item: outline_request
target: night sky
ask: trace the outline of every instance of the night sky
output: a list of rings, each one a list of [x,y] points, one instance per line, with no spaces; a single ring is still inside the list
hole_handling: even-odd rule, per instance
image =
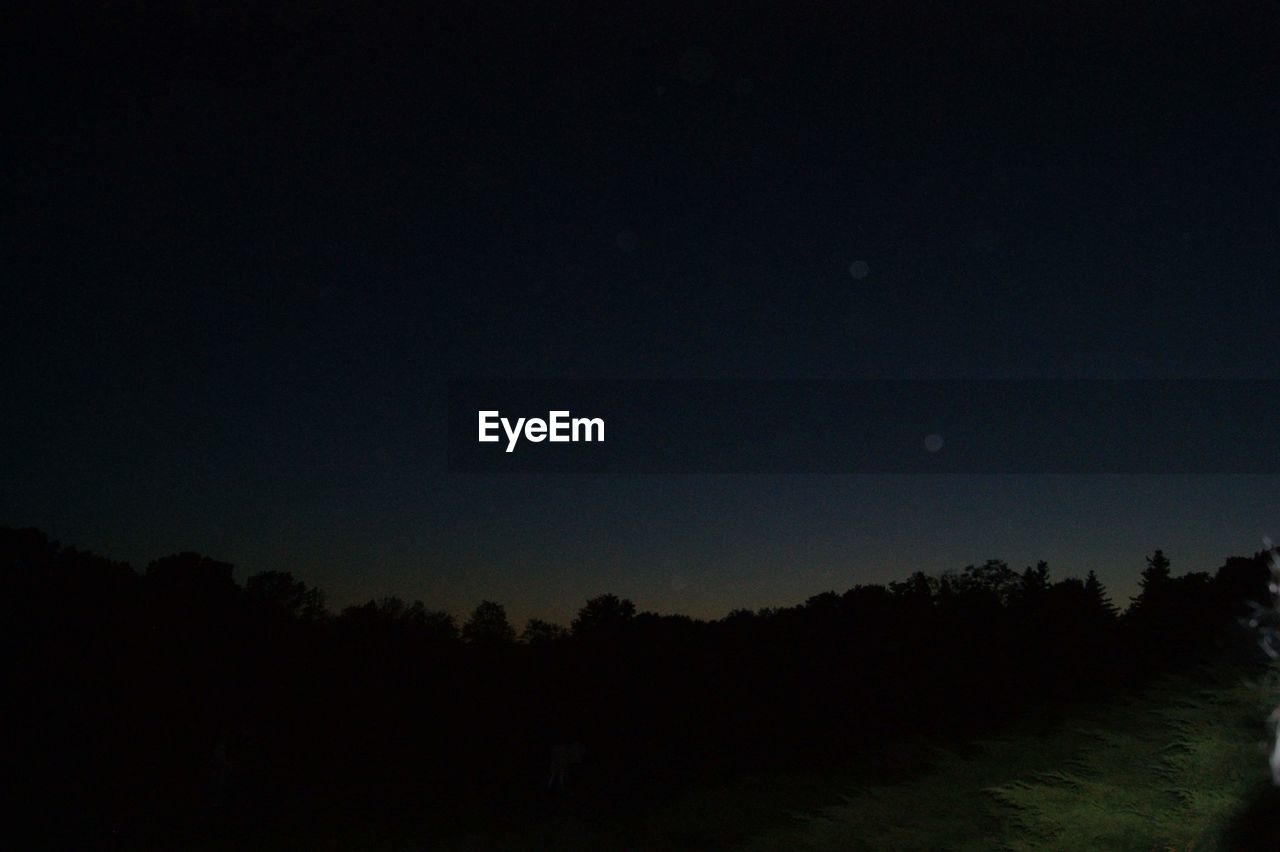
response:
[[[373,14],[322,3],[102,3],[93,11],[12,13],[4,28],[7,88],[3,175],[5,416],[0,427],[0,520],[135,563],[189,548],[236,564],[239,577],[276,567],[326,589],[335,607],[391,593],[463,614],[484,597],[505,603],[513,618],[567,619],[586,597],[612,590],[651,610],[717,617],[734,608],[793,604],[819,592],[1002,557],[1018,568],[1045,558],[1057,576],[1095,569],[1123,603],[1151,549],[1164,548],[1178,570],[1206,570],[1280,532],[1280,476],[467,476],[444,472],[445,380],[460,377],[767,378],[1280,377],[1275,325],[1280,274],[1280,15],[1273,4],[1160,3],[827,3],[763,7],[734,3],[414,4]],[[1235,418],[1274,417],[1264,399]]]

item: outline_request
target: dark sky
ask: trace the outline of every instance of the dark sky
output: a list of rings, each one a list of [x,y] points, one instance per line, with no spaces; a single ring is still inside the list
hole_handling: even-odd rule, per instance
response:
[[[584,597],[611,589],[650,609],[716,616],[734,607],[792,603],[820,591],[1000,557],[1020,566],[1044,557],[1059,574],[1096,569],[1124,598],[1150,549],[1163,546],[1179,569],[1209,569],[1280,530],[1280,477],[710,477],[477,477],[444,473],[444,380],[460,376],[697,378],[1280,377],[1274,330],[1280,274],[1280,14],[1273,3],[920,3],[658,3],[381,4],[376,14],[320,3],[99,3],[93,11],[12,13],[6,23],[3,207],[6,418],[0,428],[0,523],[40,526],[66,542],[136,561],[194,548],[252,571],[281,567],[329,590],[336,605],[391,592],[463,613],[483,596],[505,602],[514,616],[567,617]],[[1236,417],[1272,416],[1264,402]]]

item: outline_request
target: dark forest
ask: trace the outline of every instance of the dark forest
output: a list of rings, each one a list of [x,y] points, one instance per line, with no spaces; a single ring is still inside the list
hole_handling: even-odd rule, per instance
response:
[[[1247,620],[1268,603],[1269,554],[1228,558],[1216,571],[1175,574],[1161,550],[1147,556],[1139,596],[1121,611],[1095,576],[1054,578],[1045,562],[1019,571],[996,559],[935,578],[918,571],[896,582],[817,594],[798,606],[732,613],[712,622],[638,611],[631,601],[606,593],[587,601],[568,627],[533,618],[517,632],[499,602],[483,601],[461,623],[451,614],[391,596],[331,613],[322,593],[282,571],[263,571],[236,583],[231,565],[191,552],[158,558],[141,570],[54,542],[34,528],[0,533],[6,655],[12,662],[10,719],[25,735],[12,741],[11,765],[24,768],[23,813],[40,822],[38,835],[70,845],[110,838],[122,848],[208,839],[242,842],[264,830],[322,826],[333,809],[370,814],[406,807],[443,839],[469,822],[536,820],[564,808],[611,808],[731,774],[864,763],[871,771],[894,772],[885,756],[960,744],[1031,718],[1050,725],[1066,708],[1136,690],[1160,676],[1209,664],[1247,666],[1262,659]]]

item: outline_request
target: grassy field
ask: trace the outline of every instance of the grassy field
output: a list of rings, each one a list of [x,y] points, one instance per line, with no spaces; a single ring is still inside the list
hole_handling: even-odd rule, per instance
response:
[[[823,850],[1198,850],[1280,848],[1280,839],[1257,836],[1271,820],[1248,811],[1274,808],[1266,759],[1266,718],[1276,702],[1280,675],[1274,670],[1261,677],[1222,675],[1205,679],[1169,679],[1127,701],[1081,717],[1044,736],[1026,736],[980,743],[973,755],[940,754],[932,770],[903,783],[851,790],[840,803],[793,819],[792,824],[764,832],[745,845],[752,850],[800,849]]]
[[[1263,673],[1222,672],[1165,680],[1106,707],[1066,711],[1060,721],[1028,717],[1009,738],[974,743],[958,754],[913,747],[865,755],[860,766],[842,770],[773,772],[687,786],[632,800],[594,798],[585,790],[539,804],[492,809],[485,817],[458,813],[426,796],[403,795],[368,807],[348,803],[317,821],[286,821],[248,835],[225,834],[215,842],[182,844],[191,849],[422,850],[792,850],[1203,850],[1280,848],[1280,793],[1269,783],[1266,719],[1280,696],[1279,668]]]

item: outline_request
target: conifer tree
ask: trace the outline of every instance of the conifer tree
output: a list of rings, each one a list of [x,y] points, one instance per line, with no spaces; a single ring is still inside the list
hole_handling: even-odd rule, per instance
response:
[[[1170,561],[1160,549],[1156,549],[1152,555],[1147,558],[1147,567],[1142,571],[1140,583],[1141,590],[1134,602],[1137,607],[1148,605],[1163,598],[1171,583]]]
[[[1104,586],[1097,576],[1095,571],[1090,570],[1087,575],[1085,583],[1085,592],[1088,602],[1097,609],[1109,615],[1115,615],[1116,608],[1107,593]]]

